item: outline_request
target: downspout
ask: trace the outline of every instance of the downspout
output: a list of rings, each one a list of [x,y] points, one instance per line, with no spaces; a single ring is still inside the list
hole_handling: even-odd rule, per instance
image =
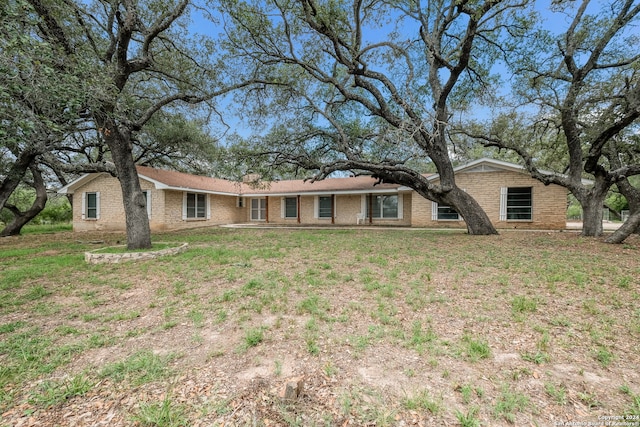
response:
[[[301,196],[299,195],[297,195],[297,223],[299,224],[301,223],[300,208],[300,204]]]

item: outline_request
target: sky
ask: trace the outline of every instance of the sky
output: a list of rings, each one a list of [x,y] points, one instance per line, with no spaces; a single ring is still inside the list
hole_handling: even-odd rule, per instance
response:
[[[535,8],[541,16],[544,28],[550,31],[562,32],[570,24],[571,18],[564,13],[554,12],[550,11],[551,1],[535,1]],[[217,37],[221,32],[221,27],[214,25],[202,15],[202,11],[197,11],[192,15],[193,23],[190,29],[195,33],[199,33]],[[243,121],[238,117],[229,114],[225,116],[225,120],[231,127],[230,132],[235,132],[243,136],[248,136],[251,132],[247,123]],[[472,110],[477,119],[490,118],[492,112],[487,108],[477,106]],[[365,34],[365,38],[367,38],[374,43],[384,38],[384,33],[379,31],[375,33]],[[493,71],[504,76],[507,72],[505,66],[497,63]],[[413,39],[417,38],[417,28],[411,28],[407,34],[407,39]],[[231,111],[234,105],[231,97],[229,97],[222,102],[230,107],[225,109]],[[598,0],[591,3],[590,10],[599,7],[603,2]],[[505,84],[503,87],[505,96],[509,91],[509,85]],[[577,2],[570,2],[569,4],[577,6]]]

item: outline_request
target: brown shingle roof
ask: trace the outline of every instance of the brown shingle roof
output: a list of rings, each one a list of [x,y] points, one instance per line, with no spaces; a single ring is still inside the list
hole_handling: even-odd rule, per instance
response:
[[[235,195],[252,195],[285,194],[353,192],[377,192],[398,190],[401,185],[391,184],[383,184],[373,185],[378,181],[368,176],[364,176],[340,178],[328,178],[324,180],[313,182],[301,180],[287,180],[264,183],[258,187],[243,183],[221,179],[192,175],[184,173],[141,166],[137,166],[138,172],[141,176],[173,189],[187,189]]]
[[[142,176],[174,189],[187,189],[198,190],[217,193],[225,193],[237,195],[241,192],[241,184],[239,183],[227,180],[194,175],[173,171],[158,169],[142,166],[137,166],[138,173]]]

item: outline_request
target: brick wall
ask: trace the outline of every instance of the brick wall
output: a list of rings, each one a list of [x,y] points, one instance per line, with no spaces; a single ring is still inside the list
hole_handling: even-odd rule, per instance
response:
[[[208,195],[210,208],[210,219],[188,219],[184,220],[182,217],[183,211],[183,200],[184,196],[182,191],[171,191],[165,190],[165,205],[163,226],[167,229],[181,229],[242,222],[241,221],[244,216],[244,209],[236,207],[236,196]]]
[[[106,174],[101,174],[74,192],[73,215],[73,225],[74,231],[118,231],[125,230],[125,219],[121,188],[118,180]],[[141,189],[150,191],[151,205],[150,227],[152,231],[199,227],[209,225],[215,225],[240,222],[244,216],[244,209],[236,207],[236,196],[208,195],[211,212],[211,219],[199,220],[182,220],[183,191],[174,191],[156,190],[151,182],[141,179]],[[100,217],[96,219],[82,219],[82,198],[84,192],[95,192],[100,194]]]
[[[335,200],[335,210],[334,225],[355,225],[357,216],[362,210],[362,201],[363,195],[359,194],[353,195],[336,195]],[[331,218],[315,218],[315,206],[316,208],[315,196],[300,196],[300,224],[315,225],[332,225]],[[272,196],[267,198],[268,204],[268,217],[269,223],[276,224],[289,224],[294,225],[298,224],[297,218],[282,218],[282,197],[278,196]],[[403,219],[373,219],[373,225],[406,226],[411,226],[411,193],[403,193]],[[246,198],[247,209],[245,219],[246,222],[251,222],[250,215],[251,198]]]
[[[123,210],[122,196],[119,181],[107,174],[99,174],[92,180],[73,193],[73,225],[74,231],[86,231],[101,230],[108,231],[125,229],[124,208]],[[100,201],[100,214],[98,219],[82,219],[83,192],[94,192],[99,193]]]
[[[543,229],[566,229],[567,190],[562,187],[555,185],[546,186],[538,181],[525,174],[507,171],[475,172],[460,173],[456,175],[456,182],[458,186],[468,192],[480,205],[485,211],[496,228]],[[533,221],[500,221],[500,187],[532,187]],[[433,221],[431,212],[432,202],[416,194],[412,206],[413,226],[422,227],[466,227],[463,221]]]
[[[525,174],[505,171],[459,173],[456,178],[459,187],[464,189],[477,200],[497,228],[548,229],[564,229],[566,225],[567,192],[564,188],[554,185],[545,186]],[[149,190],[151,195],[151,211],[150,224],[152,231],[246,222],[250,222],[251,198],[245,198],[245,206],[241,208],[236,207],[236,196],[208,195],[212,219],[196,220],[182,220],[183,191],[155,190],[152,183],[141,178],[142,190]],[[125,224],[122,196],[118,180],[106,174],[101,174],[74,192],[73,223],[75,231],[102,230],[124,230]],[[372,224],[377,225],[427,227],[465,227],[464,221],[432,221],[431,202],[413,192],[403,193],[403,219],[374,219]],[[533,221],[499,221],[500,187],[532,187],[533,207]],[[336,195],[335,200],[336,205],[334,223],[338,225],[355,225],[357,215],[362,211],[363,195]],[[301,224],[330,225],[332,220],[315,218],[315,196],[301,196],[300,201]],[[82,219],[82,198],[84,192],[100,192],[100,219]],[[296,219],[286,219],[281,216],[281,196],[270,196],[268,200],[269,223],[280,224],[298,224]]]

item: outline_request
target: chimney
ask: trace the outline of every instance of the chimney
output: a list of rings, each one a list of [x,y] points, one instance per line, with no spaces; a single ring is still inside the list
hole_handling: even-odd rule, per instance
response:
[[[258,183],[260,180],[261,179],[261,175],[256,173],[250,173],[243,176],[243,182],[246,183]]]

